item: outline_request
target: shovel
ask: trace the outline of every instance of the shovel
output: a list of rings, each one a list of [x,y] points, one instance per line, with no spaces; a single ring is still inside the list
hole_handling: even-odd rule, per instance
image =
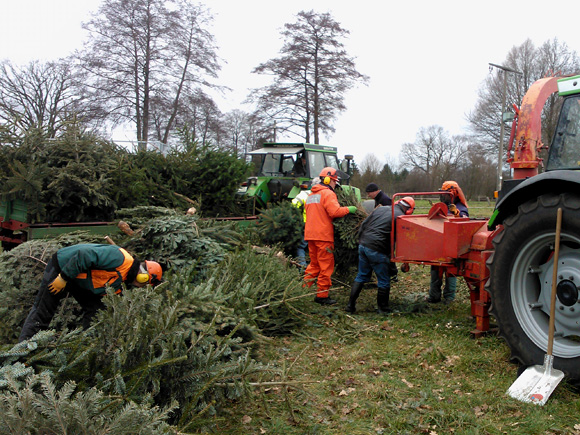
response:
[[[553,347],[555,324],[555,311],[556,289],[557,274],[559,251],[562,216],[562,208],[557,209],[557,219],[555,243],[555,250],[553,260],[553,269],[550,310],[548,342],[547,353],[544,357],[544,362],[543,366],[536,365],[527,368],[510,387],[507,392],[508,395],[523,402],[529,402],[543,406],[564,376],[563,372],[553,368]]]

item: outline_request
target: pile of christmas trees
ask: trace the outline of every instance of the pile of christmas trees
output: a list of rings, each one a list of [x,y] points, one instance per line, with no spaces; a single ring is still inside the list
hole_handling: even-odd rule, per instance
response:
[[[29,341],[16,344],[22,323],[32,304],[46,262],[58,248],[78,243],[101,242],[83,233],[69,235],[46,241],[30,241],[0,255],[0,433],[90,433],[174,433],[191,431],[211,425],[212,419],[229,401],[248,394],[250,382],[265,376],[273,379],[278,372],[266,362],[256,361],[255,351],[263,335],[286,334],[303,325],[311,298],[303,287],[299,270],[277,254],[277,249],[256,248],[262,239],[256,229],[239,229],[230,224],[204,220],[164,209],[144,208],[119,215],[134,229],[131,235],[115,236],[114,241],[139,258],[155,260],[165,266],[164,283],[154,288],[126,289],[120,298],[112,293],[104,298],[106,309],[100,311],[89,329],[80,329],[79,310],[73,298],[65,299],[49,330],[40,332]]]

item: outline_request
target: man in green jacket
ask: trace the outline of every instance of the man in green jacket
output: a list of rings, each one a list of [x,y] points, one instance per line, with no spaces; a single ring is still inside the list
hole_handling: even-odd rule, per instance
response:
[[[121,293],[123,282],[137,287],[142,287],[148,284],[155,285],[161,282],[162,272],[161,266],[157,262],[149,261],[141,262],[133,257],[125,250],[115,245],[95,244],[79,244],[60,249],[53,256],[46,266],[41,284],[37,296],[20,334],[19,341],[28,339],[42,329],[47,329],[62,300],[65,296],[70,295],[80,304],[83,312],[83,327],[87,328],[96,312],[104,306],[102,298],[106,293],[106,286],[114,288],[117,294]]]

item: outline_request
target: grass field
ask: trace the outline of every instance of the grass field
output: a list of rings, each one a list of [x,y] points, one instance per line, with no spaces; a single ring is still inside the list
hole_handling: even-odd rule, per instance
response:
[[[366,285],[357,305],[357,315],[348,315],[343,310],[348,300],[350,282],[335,282],[337,289],[332,295],[340,304],[326,308],[312,303],[308,326],[292,336],[270,339],[261,348],[260,359],[281,368],[283,374],[274,379],[257,380],[252,400],[233,404],[227,411],[229,418],[218,422],[217,432],[232,434],[564,434],[580,434],[580,395],[563,380],[544,407],[519,402],[507,396],[506,391],[517,378],[517,366],[509,362],[509,349],[495,333],[474,340],[470,332],[475,326],[471,317],[468,289],[460,278],[456,301],[450,305],[429,305],[424,300],[429,284],[429,267],[413,266],[408,274],[399,273],[399,282],[392,286],[391,304],[395,312],[385,317],[375,313],[376,285]],[[481,213],[470,213],[478,217],[489,216],[493,208],[482,204]]]

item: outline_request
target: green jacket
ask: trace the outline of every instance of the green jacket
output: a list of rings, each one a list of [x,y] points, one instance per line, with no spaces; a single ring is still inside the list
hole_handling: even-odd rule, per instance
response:
[[[61,271],[61,275],[68,283],[72,283],[80,288],[89,290],[98,295],[104,294],[107,285],[115,289],[119,293],[123,282],[127,279],[129,271],[135,260],[123,249],[115,245],[97,244],[79,244],[59,249],[56,254],[57,261]]]

